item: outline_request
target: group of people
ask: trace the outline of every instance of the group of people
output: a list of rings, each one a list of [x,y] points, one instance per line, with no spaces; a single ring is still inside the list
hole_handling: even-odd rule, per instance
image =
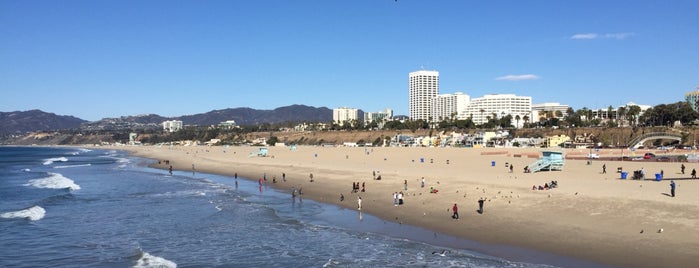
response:
[[[550,183],[546,183],[542,186],[543,185],[539,185],[538,187],[535,185],[533,185],[532,190],[548,190],[554,188],[555,188],[559,185],[558,184],[556,180],[552,180]]]
[[[403,197],[404,195],[402,191],[400,192],[394,192],[393,195],[394,202],[394,206],[403,205],[404,203]]]
[[[352,193],[356,193],[360,191],[360,186],[359,182],[353,182]],[[361,192],[365,192],[365,184],[363,181],[361,184]]]

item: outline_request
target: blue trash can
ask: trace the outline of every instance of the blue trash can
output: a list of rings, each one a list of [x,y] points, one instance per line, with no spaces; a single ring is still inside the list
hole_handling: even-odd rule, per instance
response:
[[[491,166],[493,166],[493,168],[496,164],[496,162],[495,161],[491,161]]]
[[[628,173],[624,171],[622,172],[621,173],[621,179],[627,179],[627,175]]]
[[[655,180],[657,181],[661,181],[662,179],[662,174],[658,173],[656,173],[655,176]]]

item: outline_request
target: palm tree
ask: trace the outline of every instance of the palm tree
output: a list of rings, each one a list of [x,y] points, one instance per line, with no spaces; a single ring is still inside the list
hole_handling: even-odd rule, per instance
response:
[[[522,119],[523,121],[524,119],[524,125],[527,125],[529,121],[529,119],[530,119],[528,115],[524,115]]]
[[[516,115],[515,118],[515,119],[517,122],[517,127],[519,127],[519,122],[521,118],[520,119],[520,115]]]

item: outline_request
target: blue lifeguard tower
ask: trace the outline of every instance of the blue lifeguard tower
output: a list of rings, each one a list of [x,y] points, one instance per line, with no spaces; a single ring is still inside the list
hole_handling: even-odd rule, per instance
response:
[[[555,170],[562,171],[565,163],[564,158],[563,152],[557,151],[542,151],[542,157],[535,162],[529,165],[528,168],[531,172],[536,172],[544,170],[551,171]]]

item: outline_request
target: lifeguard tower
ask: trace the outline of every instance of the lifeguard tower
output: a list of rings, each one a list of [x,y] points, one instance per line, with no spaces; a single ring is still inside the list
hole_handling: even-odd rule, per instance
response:
[[[268,156],[268,148],[264,147],[261,148],[260,147],[258,152],[251,152],[248,157],[258,156],[259,157],[264,157]]]
[[[564,166],[564,157],[563,152],[557,151],[542,151],[542,157],[537,160],[537,161],[533,163],[528,166],[528,170],[531,172],[536,172],[544,170],[551,171],[555,170],[562,171]]]

